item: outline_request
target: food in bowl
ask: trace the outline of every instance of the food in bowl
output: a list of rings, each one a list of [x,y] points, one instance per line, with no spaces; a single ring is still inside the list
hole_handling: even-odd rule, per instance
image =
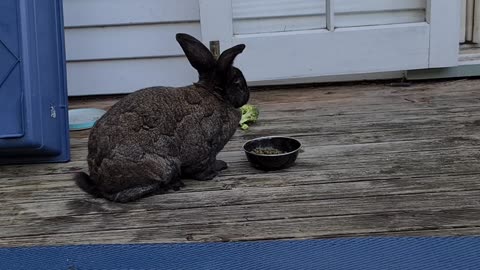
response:
[[[257,148],[252,151],[252,152],[259,155],[276,155],[283,154],[286,152],[273,148]]]

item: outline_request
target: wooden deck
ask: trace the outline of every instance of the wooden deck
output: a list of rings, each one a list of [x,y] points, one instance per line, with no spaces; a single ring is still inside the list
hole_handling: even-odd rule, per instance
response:
[[[122,205],[91,198],[76,187],[72,180],[72,173],[86,169],[85,155],[88,132],[72,132],[72,162],[65,164],[50,164],[0,167],[0,247],[46,245],[145,243],[231,241],[368,236],[431,236],[480,235],[480,79],[416,84],[410,87],[392,87],[384,83],[262,90],[252,93],[251,102],[261,109],[261,120],[247,132],[239,130],[220,155],[231,167],[211,182],[186,181],[187,187],[180,191],[148,198],[132,204]],[[263,135],[289,135],[301,140],[305,147],[295,166],[284,171],[265,173],[250,167],[241,148],[245,140]],[[116,99],[108,99],[72,101],[71,108],[84,106],[109,107]]]

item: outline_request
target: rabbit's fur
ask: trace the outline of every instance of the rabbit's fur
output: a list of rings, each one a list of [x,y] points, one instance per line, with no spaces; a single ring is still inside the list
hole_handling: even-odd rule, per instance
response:
[[[112,106],[104,116],[99,119],[91,131],[88,144],[88,163],[90,176],[82,172],[76,176],[77,185],[90,194],[117,202],[128,202],[182,187],[181,178],[190,178],[198,180],[208,180],[214,178],[219,171],[227,167],[225,162],[216,160],[217,155],[234,134],[238,127],[241,116],[239,108],[248,102],[250,94],[246,81],[241,71],[233,66],[234,58],[245,50],[245,44],[237,45],[223,52],[217,60],[201,42],[186,34],[179,33],[176,38],[191,64],[199,73],[199,81],[193,85],[179,88],[167,87],[154,87],[139,90],[125,97]]]

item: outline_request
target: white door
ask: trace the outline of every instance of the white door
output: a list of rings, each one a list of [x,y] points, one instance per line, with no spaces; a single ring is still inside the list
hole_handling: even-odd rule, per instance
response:
[[[222,51],[231,46],[243,43],[248,47],[235,63],[245,74],[248,81],[264,81],[346,74],[377,72],[453,66],[457,64],[459,47],[458,37],[460,33],[460,0],[200,0],[202,35],[203,42],[208,46],[213,42],[218,41]]]

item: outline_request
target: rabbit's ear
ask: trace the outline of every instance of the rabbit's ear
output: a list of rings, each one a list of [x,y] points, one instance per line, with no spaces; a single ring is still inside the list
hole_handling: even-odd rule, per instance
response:
[[[229,49],[224,51],[220,56],[217,61],[217,65],[220,71],[224,72],[228,71],[229,68],[231,68],[235,59],[239,54],[243,52],[246,46],[243,44],[239,44]]]
[[[193,37],[187,34],[183,33],[178,33],[175,38],[182,48],[186,56],[190,63],[200,74],[214,70],[215,66],[215,60],[212,54],[205,45]]]

